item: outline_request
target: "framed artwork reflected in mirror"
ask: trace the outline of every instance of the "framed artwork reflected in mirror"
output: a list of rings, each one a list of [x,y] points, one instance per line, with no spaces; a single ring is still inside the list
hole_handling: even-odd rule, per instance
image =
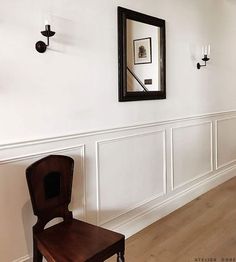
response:
[[[119,101],[131,101],[155,99],[166,99],[166,70],[165,47],[165,21],[161,19],[134,11],[120,7],[118,7],[118,46],[119,68]]]
[[[147,38],[137,39],[133,40],[133,44],[134,60],[134,65],[152,63],[152,52],[151,45],[152,41],[151,37],[149,37]]]

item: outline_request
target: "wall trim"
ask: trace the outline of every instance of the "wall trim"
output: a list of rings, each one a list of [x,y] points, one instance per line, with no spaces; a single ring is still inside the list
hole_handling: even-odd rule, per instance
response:
[[[97,210],[96,209],[97,215],[97,225],[103,225],[116,219],[124,215],[157,199],[165,195],[166,195],[167,189],[167,160],[166,155],[167,157],[166,138],[166,130],[155,130],[157,131],[145,132],[131,135],[115,137],[116,138],[107,139],[96,141],[96,182]],[[147,136],[152,134],[156,134],[157,133],[162,133],[163,153],[163,183],[162,188],[163,192],[143,201],[142,202],[128,208],[119,214],[108,219],[104,221],[101,221],[100,216],[100,209],[101,211],[100,204],[101,206],[100,199],[100,167],[99,146],[102,144],[109,143],[115,141],[125,140],[130,138],[142,136]]]
[[[86,222],[87,218],[87,177],[86,173],[85,158],[85,144],[83,144],[80,146],[76,148],[80,148],[81,146],[81,166],[80,168],[82,173],[82,177],[83,193],[83,209],[82,207],[83,218]],[[73,210],[73,215],[75,218],[79,216],[80,213],[79,210],[75,210],[77,209]],[[73,147],[72,146],[70,150],[72,150],[75,148]],[[69,150],[64,150],[67,151]]]
[[[32,260],[29,260],[33,258],[32,257],[28,255],[24,255],[26,256],[23,256],[19,258],[12,261],[13,262],[23,262],[28,261],[28,262]]]
[[[11,163],[25,160],[30,159],[37,157],[43,156],[43,155],[55,153],[59,153],[67,151],[71,151],[78,148],[82,148],[85,147],[85,144],[81,144],[77,145],[68,147],[64,147],[60,149],[51,150],[43,151],[36,153],[28,154],[16,157],[12,157],[0,160],[0,165],[3,165]],[[29,146],[31,145],[26,145]]]
[[[143,212],[125,221],[120,223],[113,227],[109,228],[118,232],[126,232],[126,239],[153,223],[166,216],[177,209],[182,207],[196,198],[212,189],[221,184],[236,176],[235,172],[236,168],[236,165],[228,168],[213,175],[178,193],[157,204],[154,205]]]
[[[171,191],[177,190],[178,189],[199,179],[210,174],[210,173],[214,171],[214,166],[213,151],[214,153],[213,144],[213,121],[207,121],[203,122],[191,124],[183,125],[185,126],[175,127],[171,128],[171,140],[170,138],[171,143],[170,148],[171,146],[170,152],[171,150]],[[196,175],[195,177],[184,182],[177,186],[175,186],[174,179],[174,153],[173,151],[174,147],[173,134],[173,130],[178,129],[186,128],[196,126],[204,125],[206,124],[210,124],[210,144],[211,150],[210,148],[211,158],[210,156],[211,161],[210,166],[211,166],[210,170],[201,174]]]
[[[7,143],[0,144],[0,150],[2,150],[27,146],[49,143],[60,141],[71,140],[79,138],[98,135],[118,132],[122,131],[126,131],[136,129],[152,127],[160,126],[164,125],[173,124],[181,122],[197,120],[206,118],[221,117],[226,116],[232,114],[236,114],[236,110],[230,110],[228,111],[222,111],[202,114],[183,117],[172,118],[168,120],[163,120],[141,124],[119,127],[103,129],[96,130],[92,131],[82,132],[71,134],[59,136],[42,138],[38,139],[29,140],[25,140]],[[236,116],[232,116],[232,117],[236,117]]]
[[[70,151],[80,149],[81,163],[81,167],[84,194],[83,207],[74,210],[73,214],[84,214],[85,220],[87,213],[86,207],[89,207],[86,200],[87,182],[85,156],[88,143],[92,142],[88,147],[94,155],[95,149],[96,172],[97,202],[95,203],[100,209],[99,196],[99,144],[116,140],[162,132],[163,136],[163,192],[150,198],[134,206],[120,214],[102,223],[103,226],[125,233],[127,238],[129,237],[152,223],[165,216],[216,186],[235,176],[236,164],[236,159],[218,167],[218,150],[217,145],[218,139],[217,134],[219,122],[236,118],[236,110],[229,111],[178,118],[167,120],[143,124],[108,129],[54,137],[50,138],[31,140],[12,143],[0,144],[0,151],[6,153],[5,158],[0,159],[0,166],[15,162],[42,156],[53,153],[61,153]],[[208,177],[206,173],[196,177],[192,180],[186,182],[187,188],[183,187],[180,192],[173,190],[179,187],[174,187],[174,174],[171,174],[174,168],[173,163],[174,158],[173,145],[173,129],[203,124],[206,123],[211,123],[211,163],[213,163],[213,173]],[[13,262],[19,262],[32,261],[31,256],[27,255],[12,261]],[[171,183],[172,191],[167,190],[167,183],[167,179],[171,179]],[[100,218],[97,214],[97,221],[100,225]],[[107,139],[109,134],[114,138]],[[89,138],[84,141],[79,138]],[[103,138],[105,140],[96,141]],[[14,151],[17,147],[19,150]],[[191,184],[194,180],[196,183]],[[198,179],[202,177],[200,181]],[[72,146],[68,145],[75,144]]]
[[[230,120],[236,118],[236,116],[230,116],[232,117],[227,117],[215,120],[215,156],[216,160],[215,158],[216,164],[216,170],[218,170],[228,166],[234,163],[235,163],[236,159],[234,159],[225,163],[221,165],[218,165],[218,136],[218,123],[224,121]]]

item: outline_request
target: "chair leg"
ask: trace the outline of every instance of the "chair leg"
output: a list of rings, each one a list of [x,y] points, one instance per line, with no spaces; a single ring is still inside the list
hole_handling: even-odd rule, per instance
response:
[[[117,255],[117,262],[125,262],[124,254],[123,250],[122,252],[118,252]]]
[[[38,249],[35,240],[33,243],[33,262],[42,262],[42,255]]]

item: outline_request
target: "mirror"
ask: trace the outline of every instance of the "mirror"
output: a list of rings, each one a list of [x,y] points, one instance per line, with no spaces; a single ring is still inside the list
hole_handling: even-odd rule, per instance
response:
[[[118,44],[119,66],[119,101],[132,101],[154,99],[166,99],[165,47],[165,21],[161,19],[157,18],[120,7],[118,7]]]

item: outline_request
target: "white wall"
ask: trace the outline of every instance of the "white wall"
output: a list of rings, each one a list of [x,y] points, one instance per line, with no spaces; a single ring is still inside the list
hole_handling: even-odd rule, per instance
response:
[[[235,109],[234,103],[235,85],[234,69],[235,21],[233,14],[235,7],[234,1],[220,0],[200,0],[196,1],[182,0],[113,1],[109,0],[72,1],[54,0],[49,1],[15,0],[5,1],[1,0],[0,20],[0,33],[3,37],[0,43],[0,102],[1,106],[0,115],[1,122],[0,139],[0,144],[25,140],[42,138],[94,130],[146,123],[173,118]],[[159,101],[148,101],[124,103],[118,103],[117,36],[117,5],[122,6],[165,19],[166,23],[167,65],[167,99]],[[51,13],[52,27],[56,31],[56,35],[51,40],[50,50],[45,54],[38,54],[34,48],[35,42],[43,38],[40,33],[44,26],[43,21],[49,11]],[[196,64],[200,58],[201,46],[205,43],[212,43],[212,58],[206,70],[197,71]],[[106,113],[109,107],[110,114]]]
[[[0,113],[0,209],[5,211],[0,214],[0,261],[27,261],[31,253],[31,227],[35,220],[33,216],[25,179],[25,168],[34,161],[50,153],[60,153],[71,155],[76,161],[75,177],[73,187],[73,199],[71,207],[75,216],[122,232],[129,236],[211,188],[235,175],[236,143],[233,131],[236,127],[235,116],[236,77],[235,72],[236,20],[235,16],[236,4],[234,0],[172,0],[118,1],[102,0],[98,1],[28,0],[2,0],[0,11],[0,101],[1,108]],[[160,100],[118,103],[117,42],[117,20],[116,9],[118,5],[161,18],[166,20],[167,72],[167,100]],[[35,42],[41,39],[40,32],[43,28],[43,19],[51,12],[52,27],[57,33],[51,40],[50,49],[44,54],[38,54],[34,48]],[[212,58],[205,69],[196,70],[196,63],[200,61],[201,45],[209,43],[212,47]],[[11,243],[17,243],[14,250]]]

